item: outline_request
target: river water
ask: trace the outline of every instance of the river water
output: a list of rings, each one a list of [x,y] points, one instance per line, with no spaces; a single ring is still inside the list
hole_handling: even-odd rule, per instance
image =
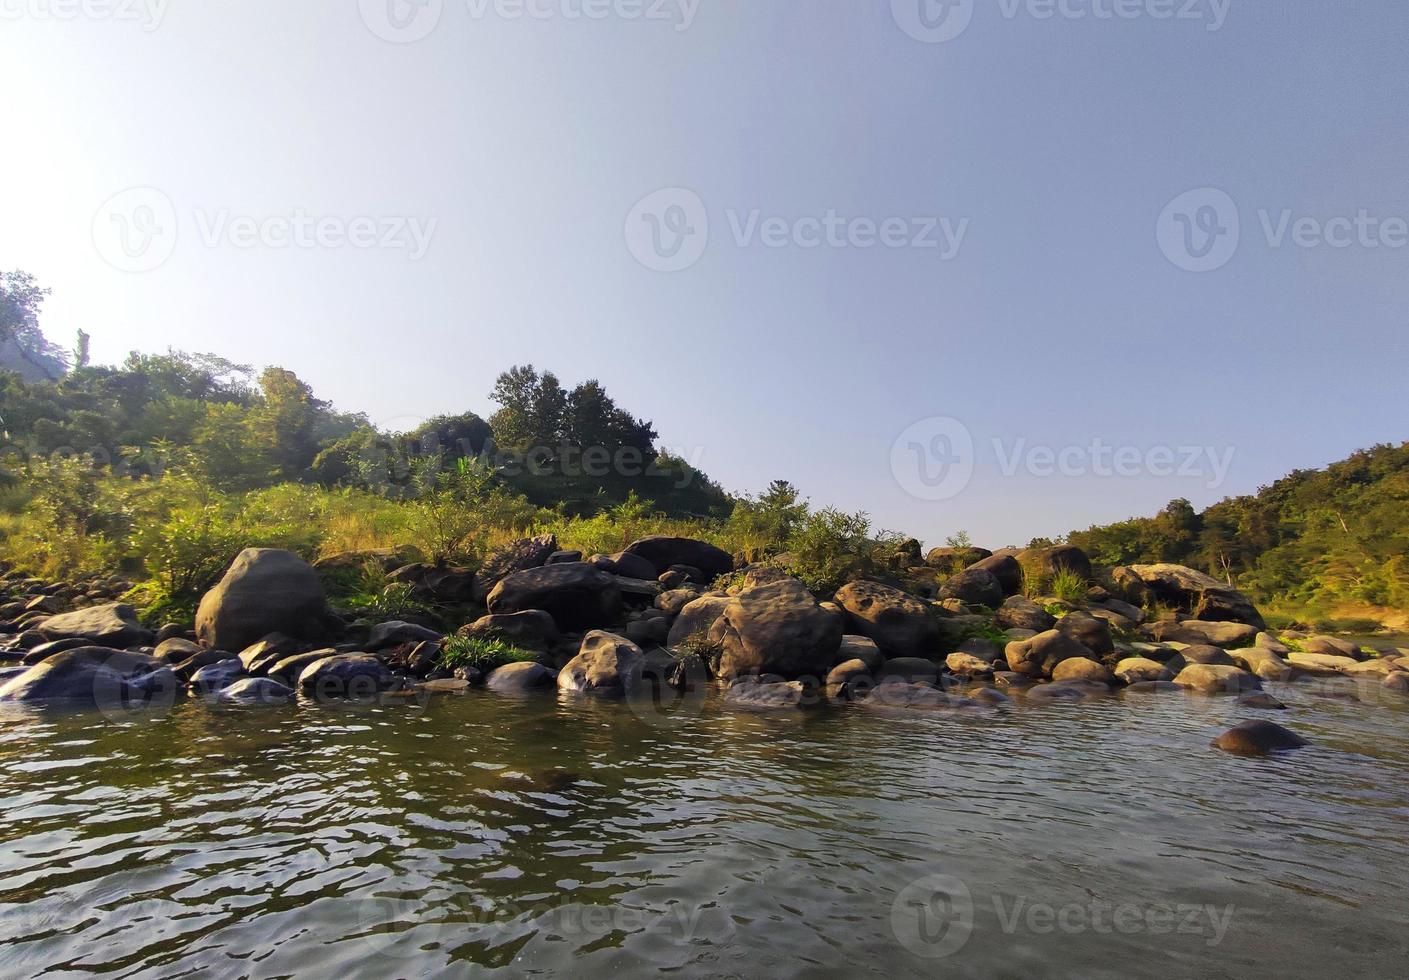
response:
[[[1225,697],[1131,694],[1077,703],[1015,704],[967,714],[880,713],[854,706],[807,713],[761,713],[706,699],[664,713],[648,706],[473,694],[371,706],[302,704],[248,709],[188,702],[142,716],[10,714],[0,724],[0,977],[149,977],[692,976],[1171,976],[1404,975],[1409,907],[1409,702],[1370,693],[1358,703],[1351,684],[1271,686],[1293,709],[1275,717],[1314,742],[1283,758],[1237,759],[1207,746],[1227,724],[1260,714]]]

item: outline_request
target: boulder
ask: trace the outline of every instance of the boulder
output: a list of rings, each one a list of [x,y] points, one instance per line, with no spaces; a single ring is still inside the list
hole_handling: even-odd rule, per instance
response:
[[[1343,656],[1316,654],[1293,651],[1288,656],[1288,661],[1294,667],[1306,673],[1318,676],[1330,676],[1347,673],[1359,665],[1359,661]]]
[[[1258,720],[1244,722],[1229,729],[1210,743],[1214,747],[1232,754],[1251,756],[1265,755],[1272,752],[1296,749],[1308,744],[1305,739],[1283,727],[1267,721]]]
[[[1190,614],[1199,620],[1244,623],[1265,631],[1266,623],[1252,602],[1243,594],[1229,585],[1196,570],[1174,564],[1127,565],[1113,570],[1112,577],[1118,585],[1150,604],[1158,602]]]
[[[22,658],[22,662],[27,665],[31,665],[39,663],[51,656],[72,649],[76,649],[93,645],[91,641],[81,637],[71,637],[66,639],[44,642],[26,651]]]
[[[1083,611],[1078,610],[1070,613],[1058,620],[1055,628],[1080,643],[1090,651],[1100,657],[1113,655],[1115,651],[1114,642],[1109,626],[1106,622]]]
[[[1050,677],[1057,666],[1064,660],[1075,658],[1090,658],[1093,652],[1066,633],[1053,629],[1037,635],[1030,639],[1017,641],[1008,644],[1005,651],[1005,657],[1012,671],[1036,678]]]
[[[562,691],[622,696],[628,694],[640,684],[646,658],[639,646],[624,637],[602,631],[591,631],[584,636],[578,655],[566,664],[558,674],[557,685]]]
[[[1001,645],[998,643],[983,637],[970,637],[962,642],[954,652],[971,656],[981,660],[991,665],[1003,656],[1006,643]]]
[[[946,665],[952,673],[968,676],[973,676],[991,674],[993,670],[992,661],[982,659],[966,653],[957,652],[946,657]]]
[[[189,685],[192,692],[201,695],[214,694],[246,676],[243,665],[238,658],[230,658],[200,667],[190,676]]]
[[[323,659],[338,654],[335,650],[323,649],[308,652],[289,655],[276,660],[261,670],[261,675],[290,686],[297,685],[305,668]]]
[[[1056,618],[1049,613],[1040,605],[1028,598],[1021,596],[1012,596],[1002,603],[995,615],[995,624],[1002,629],[1024,629],[1040,633],[1052,629],[1056,624]]]
[[[245,549],[236,559],[219,583],[201,599],[196,618],[197,635],[205,646],[218,649],[243,650],[272,632],[311,640],[321,631],[327,612],[321,579],[313,567],[293,553],[282,549]]]
[[[180,637],[165,640],[158,643],[152,656],[169,665],[176,665],[181,664],[202,653],[204,648],[197,644]]]
[[[640,556],[625,552],[620,552],[610,556],[598,555],[588,559],[589,563],[603,571],[619,576],[642,580],[658,580],[662,573],[657,571],[653,564]]]
[[[48,640],[79,638],[87,640],[94,646],[117,649],[142,645],[150,643],[153,633],[141,625],[132,606],[124,603],[109,603],[49,617],[36,624],[35,628]]]
[[[970,568],[989,572],[995,577],[1006,595],[1011,596],[1019,594],[1023,587],[1023,569],[1016,557],[1010,554],[999,553],[974,563]]]
[[[476,603],[484,603],[497,585],[510,574],[546,565],[553,556],[558,553],[558,544],[555,535],[547,534],[514,541],[492,552],[474,574],[471,596]]]
[[[622,596],[615,577],[586,563],[566,563],[514,572],[498,583],[488,598],[488,611],[493,614],[515,613],[533,609],[542,610],[551,615],[559,629],[571,631],[592,629],[612,625],[619,620],[622,607]]]
[[[1182,648],[1171,662],[1182,661],[1178,666],[1194,664],[1238,666],[1234,658],[1220,647],[1208,645],[1190,645]]]
[[[952,577],[941,586],[939,593],[940,599],[957,599],[968,605],[981,606],[996,609],[1004,603],[1005,591],[994,574],[986,569],[969,568]]]
[[[1228,656],[1235,664],[1253,673],[1263,680],[1289,680],[1293,674],[1293,668],[1273,650],[1267,647],[1257,646],[1229,651]]]
[[[1384,689],[1397,693],[1409,694],[1409,673],[1401,671],[1389,674],[1384,677],[1381,683]]]
[[[579,550],[562,550],[552,553],[544,563],[548,565],[555,564],[577,563],[582,561],[584,557],[583,552]]]
[[[722,617],[732,598],[728,596],[704,596],[691,601],[682,608],[668,632],[666,646],[673,650],[702,653],[711,651],[714,645],[710,639],[712,628]]]
[[[678,565],[694,567],[711,580],[734,571],[734,558],[722,549],[705,542],[687,538],[666,536],[650,536],[635,541],[626,548],[626,552],[643,558],[654,567],[656,576]]]
[[[1145,611],[1139,607],[1119,599],[1108,596],[1098,601],[1097,605],[1101,609],[1115,614],[1137,625],[1144,622],[1147,617]],[[1092,614],[1096,615],[1096,609],[1092,608]]]
[[[837,617],[819,606],[802,582],[792,579],[786,579],[747,590],[729,600],[712,631],[720,640],[719,675],[726,679],[755,675],[774,674],[784,678],[812,677],[821,680],[833,667],[843,633]]]
[[[826,678],[826,685],[829,692],[835,692],[861,679],[869,679],[872,667],[864,661],[859,659],[851,659],[835,666],[828,674]]]
[[[392,621],[379,624],[373,627],[363,648],[367,652],[372,653],[404,645],[443,639],[443,634],[420,625],[401,621]]]
[[[243,703],[283,703],[294,695],[294,690],[289,686],[267,677],[262,678],[247,678],[236,681],[219,692],[220,699],[228,701]]]
[[[992,556],[992,552],[986,549],[974,547],[942,547],[933,549],[925,556],[925,564],[952,573],[956,570],[966,569]]]
[[[1330,636],[1319,635],[1305,639],[1301,645],[1306,653],[1337,657],[1343,657],[1358,660],[1363,656],[1360,646],[1355,643]]]
[[[302,644],[293,638],[280,633],[274,633],[266,636],[242,650],[239,656],[245,667],[247,672],[254,676],[262,676],[272,666],[280,660],[301,650]]]
[[[664,612],[669,616],[677,616],[690,603],[704,595],[703,590],[697,587],[684,586],[674,589],[667,589],[657,596],[653,603],[654,607]]]
[[[1040,576],[1048,578],[1062,572],[1073,574],[1089,582],[1092,577],[1092,566],[1089,558],[1079,547],[1068,545],[1054,546],[1056,547],[1023,550],[1016,559],[1026,572],[1034,572]]]
[[[1169,680],[1174,676],[1164,664],[1149,659],[1138,657],[1131,657],[1119,661],[1114,668],[1114,674],[1122,683],[1131,684],[1150,681]]]
[[[501,693],[514,693],[545,688],[554,684],[554,674],[541,664],[530,662],[521,662],[504,665],[491,671],[485,679],[485,688]]]
[[[805,707],[816,702],[817,698],[811,694],[809,688],[801,682],[768,682],[757,680],[745,679],[731,685],[725,691],[724,699],[726,703],[737,706],[764,709],[795,709]]]
[[[634,643],[642,647],[657,647],[666,643],[669,635],[670,623],[666,618],[644,618],[640,620],[628,622],[625,631],[626,637]]]
[[[462,637],[487,640],[499,639],[519,648],[539,653],[554,653],[563,642],[563,637],[551,615],[541,610],[527,610],[516,613],[486,615],[461,628],[457,633]]]
[[[1186,620],[1181,622],[1160,622],[1149,627],[1149,632],[1155,639],[1197,645],[1209,645],[1229,649],[1252,646],[1259,631],[1250,625],[1233,622],[1211,622]]]
[[[859,635],[844,635],[835,658],[838,665],[854,660],[859,660],[866,664],[869,670],[874,670],[884,662],[884,656],[873,640]]]
[[[1082,657],[1074,657],[1062,661],[1053,669],[1052,679],[1059,682],[1074,681],[1089,681],[1107,683],[1113,681],[1113,675],[1104,665],[1093,659]]]
[[[873,640],[887,657],[914,657],[936,656],[953,651],[942,649],[944,636],[938,614],[925,602],[889,586],[870,581],[858,581],[846,585],[837,591],[835,601],[846,612],[852,630]]]
[[[59,652],[8,680],[0,688],[0,703],[61,703],[76,707],[105,707],[142,705],[172,701],[180,684],[174,673],[165,665],[151,657],[103,647],[89,646]]]
[[[244,665],[237,655],[228,651],[204,650],[175,666],[173,669],[179,679],[189,683],[196,673],[201,669],[207,666],[231,660],[235,661],[244,671]]]
[[[376,657],[364,654],[339,654],[325,657],[306,666],[299,675],[297,686],[307,694],[320,698],[366,699],[375,697],[392,686],[393,678],[384,663]]]
[[[1221,665],[1192,664],[1182,669],[1175,678],[1175,683],[1195,692],[1206,694],[1229,693],[1240,693],[1261,690],[1261,682],[1257,676],[1238,667]]]

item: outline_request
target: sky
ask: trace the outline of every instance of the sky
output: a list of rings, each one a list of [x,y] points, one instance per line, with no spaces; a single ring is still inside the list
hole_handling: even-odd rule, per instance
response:
[[[0,154],[0,269],[25,268],[52,290],[41,325],[59,343],[87,330],[96,362],[169,347],[288,367],[339,406],[401,431],[434,414],[494,410],[487,396],[499,371],[529,362],[571,383],[593,378],[731,492],[751,492],[787,478],[816,504],[834,504],[936,546],[961,529],[991,548],[1156,511],[1177,496],[1202,506],[1409,433],[1409,58],[1409,3],[1246,0],[422,0],[0,0],[0,85],[7,94]]]

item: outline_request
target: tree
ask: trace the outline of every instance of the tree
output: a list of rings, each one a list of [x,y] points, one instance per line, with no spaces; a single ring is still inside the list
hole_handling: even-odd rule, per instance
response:
[[[541,375],[530,365],[514,367],[498,376],[490,397],[502,407],[490,420],[495,442],[502,447],[521,451],[541,447],[555,448],[563,441],[568,399],[557,378],[549,371]]]
[[[328,404],[315,398],[310,387],[292,372],[281,368],[269,367],[260,375],[259,382],[264,404],[254,413],[252,421],[261,437],[260,442],[266,448],[282,476],[287,479],[295,479],[313,464],[319,449],[315,435],[319,415],[327,409]]]
[[[80,328],[77,333],[73,357],[73,364],[75,368],[85,368],[89,366],[91,358],[91,352],[90,347],[91,339],[89,334]]]
[[[0,343],[28,331],[38,331],[38,315],[44,299],[50,294],[50,290],[38,286],[33,276],[20,270],[7,273],[0,272]]]

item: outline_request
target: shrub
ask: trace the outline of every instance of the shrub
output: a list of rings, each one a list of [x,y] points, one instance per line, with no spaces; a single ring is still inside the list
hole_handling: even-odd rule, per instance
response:
[[[540,661],[540,656],[499,639],[471,638],[452,636],[443,641],[438,667],[444,670],[452,671],[458,668],[472,668],[486,674],[499,667],[512,663]]]

